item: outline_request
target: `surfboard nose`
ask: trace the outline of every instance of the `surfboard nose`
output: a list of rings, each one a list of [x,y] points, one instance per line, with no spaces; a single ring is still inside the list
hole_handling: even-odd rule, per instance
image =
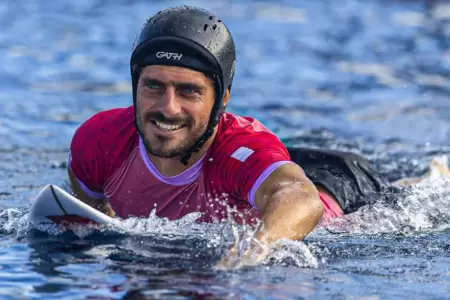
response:
[[[59,206],[55,205],[52,192],[53,186],[52,184],[48,184],[39,192],[33,201],[30,208],[29,213],[29,221],[35,225],[43,223],[52,223],[52,221],[45,217],[45,213],[49,213],[57,215],[64,214]]]
[[[95,223],[102,224],[109,224],[113,219],[88,205],[65,191],[61,188],[53,184],[48,184],[40,191],[34,200],[30,208],[29,215],[29,221],[34,225],[38,225],[44,223],[55,223],[55,220],[67,219],[66,216],[73,216],[69,219],[78,224],[77,220],[84,220],[80,223],[85,224],[87,219]]]

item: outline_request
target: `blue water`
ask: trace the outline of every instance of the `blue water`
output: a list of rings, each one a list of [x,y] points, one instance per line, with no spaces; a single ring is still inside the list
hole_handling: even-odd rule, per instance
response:
[[[30,202],[42,186],[49,183],[63,185],[66,178],[66,159],[71,136],[82,122],[99,110],[131,104],[129,69],[129,57],[135,35],[146,18],[169,5],[196,4],[218,13],[231,29],[237,46],[238,63],[229,111],[257,116],[289,144],[349,150],[365,155],[390,179],[422,175],[433,157],[450,154],[450,3],[446,1],[387,1],[383,0],[287,1],[107,1],[95,0],[37,1],[22,0],[0,2],[0,241],[0,298],[11,299],[448,299],[450,291],[450,190],[449,181],[431,181],[402,199],[397,208],[385,207],[381,204],[366,208],[332,225],[318,227],[305,242],[284,242],[275,248],[269,259],[259,266],[219,272],[213,267],[232,241],[230,228],[194,224],[191,218],[172,223],[152,216],[147,220],[128,220],[121,229],[81,230],[74,233],[42,232],[28,227],[27,213]]]

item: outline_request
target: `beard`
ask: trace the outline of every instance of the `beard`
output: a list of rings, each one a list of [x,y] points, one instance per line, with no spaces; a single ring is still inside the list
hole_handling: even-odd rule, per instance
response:
[[[199,126],[195,127],[192,118],[168,118],[159,112],[149,112],[145,114],[140,114],[139,109],[135,105],[135,122],[137,130],[143,141],[143,143],[148,153],[154,156],[164,158],[180,158],[187,154],[190,149],[194,146],[199,139],[206,131],[208,125],[208,121],[202,122]],[[185,127],[181,130],[185,131],[184,138],[175,139],[171,136],[167,136],[162,134],[150,134],[146,135],[144,129],[145,125],[153,121],[155,121],[172,124],[185,124]]]

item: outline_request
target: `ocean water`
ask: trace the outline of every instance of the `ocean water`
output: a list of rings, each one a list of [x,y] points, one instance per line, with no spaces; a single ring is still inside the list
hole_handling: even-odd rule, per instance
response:
[[[237,47],[238,63],[229,108],[233,112],[257,117],[289,144],[355,151],[367,157],[391,180],[424,174],[433,158],[450,155],[450,5],[448,1],[404,0],[228,1],[115,1],[89,0],[39,1],[20,0],[0,2],[0,268],[0,299],[449,299],[450,290],[450,182],[447,178],[433,177],[413,189],[393,206],[377,203],[329,224],[322,224],[303,242],[283,241],[273,247],[267,260],[256,266],[217,271],[215,264],[234,241],[233,230],[245,236],[252,232],[232,224],[194,224],[195,215],[173,222],[152,215],[147,219],[130,219],[108,228],[79,228],[72,232],[62,232],[52,227],[36,229],[29,226],[27,216],[29,205],[41,187],[49,183],[65,185],[68,148],[72,134],[83,121],[100,110],[132,104],[128,59],[134,39],[142,24],[149,16],[166,7],[181,4],[198,5],[218,13],[233,33]]]

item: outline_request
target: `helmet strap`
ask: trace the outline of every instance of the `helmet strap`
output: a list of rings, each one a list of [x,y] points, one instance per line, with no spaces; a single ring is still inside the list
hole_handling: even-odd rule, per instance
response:
[[[209,138],[213,135],[215,126],[217,125],[222,115],[225,110],[225,106],[221,106],[218,111],[214,114],[211,115],[211,119],[214,122],[210,122],[205,132],[197,141],[192,148],[187,151],[186,152],[179,161],[186,166],[193,152],[198,153],[200,150],[204,145]]]

